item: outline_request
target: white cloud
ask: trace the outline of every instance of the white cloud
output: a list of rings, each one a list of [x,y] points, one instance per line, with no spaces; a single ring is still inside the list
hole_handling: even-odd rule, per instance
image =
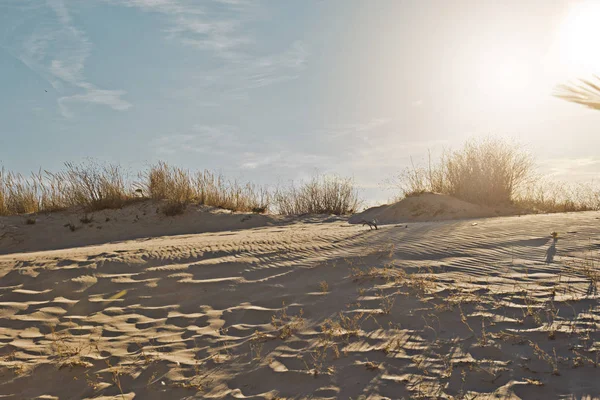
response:
[[[169,39],[177,40],[182,44],[213,51],[217,54],[227,57],[232,55],[231,51],[238,47],[252,41],[248,36],[240,32],[240,28],[243,23],[245,12],[250,7],[252,3],[236,1],[210,0],[202,2],[179,0],[123,0],[119,1],[109,0],[113,4],[137,8],[147,12],[155,12],[166,16],[171,26],[165,30]],[[220,5],[235,14],[227,17],[223,16],[224,12],[220,8],[215,9],[215,5]]]
[[[71,18],[66,6],[63,0],[47,0],[47,3],[54,11],[63,25],[71,25]]]
[[[296,79],[305,67],[309,52],[302,41],[295,41],[283,50],[269,54],[259,54],[256,48],[256,40],[248,24],[263,16],[259,2],[244,0],[208,0],[201,2],[178,0],[106,0],[115,4],[137,8],[144,11],[162,14],[170,25],[165,30],[167,39],[210,53],[221,61],[219,66],[212,70],[203,70],[193,82],[204,88],[218,88],[219,96],[231,99],[247,99],[249,90]],[[187,96],[192,99],[199,89],[193,87],[176,91],[175,97]]]
[[[318,134],[325,142],[339,142],[341,139],[345,143],[353,145],[362,142],[369,142],[373,136],[377,136],[381,133],[377,131],[389,123],[393,120],[389,118],[373,118],[365,122],[361,122],[341,124],[331,125],[319,131]]]
[[[60,97],[58,101],[61,112],[65,117],[69,118],[73,116],[68,106],[69,103],[75,102],[79,102],[95,104],[107,106],[116,111],[124,111],[128,109],[132,106],[129,102],[123,100],[121,97],[125,95],[126,91],[114,90],[105,90],[88,87],[85,93],[68,96]]]
[[[196,124],[192,127],[189,133],[167,135],[156,138],[150,144],[158,154],[175,154],[179,152],[188,152],[218,155],[232,155],[236,154],[245,147],[245,139],[241,136],[236,128],[228,125],[217,125],[213,126]]]
[[[81,30],[75,27],[66,2],[62,0],[47,0],[45,4],[46,9],[36,2],[23,2],[19,3],[22,13],[28,13],[43,12],[49,9],[54,15],[55,21],[50,20],[46,23],[37,25],[27,37],[11,37],[13,47],[11,53],[35,73],[47,81],[55,89],[63,95],[58,98],[59,109],[64,117],[74,117],[71,107],[76,103],[88,103],[107,106],[115,110],[122,111],[131,107],[130,103],[122,98],[127,94],[122,90],[107,90],[99,88],[87,80],[85,73],[86,62],[91,53],[92,45],[85,33]]]
[[[255,169],[265,167],[274,168],[278,170],[284,169],[297,170],[303,170],[317,166],[328,165],[332,163],[332,157],[330,156],[283,150],[283,151],[272,152],[256,153],[247,154],[243,157],[243,161],[239,164],[239,168],[244,169]]]
[[[600,171],[600,159],[595,157],[581,157],[579,158],[553,158],[540,160],[538,164],[543,172],[547,172],[551,176],[559,178],[568,178],[575,181],[595,179]]]

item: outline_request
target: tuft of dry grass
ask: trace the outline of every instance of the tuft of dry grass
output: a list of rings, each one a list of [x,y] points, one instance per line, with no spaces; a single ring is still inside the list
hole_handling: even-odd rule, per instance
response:
[[[335,175],[331,176],[322,176],[316,175],[310,180],[297,187],[292,183],[290,187],[286,189],[279,189],[275,192],[274,201],[280,214],[289,215],[312,214],[325,214],[344,215],[351,214],[357,211],[360,202],[356,188],[352,179],[339,177]]]
[[[226,180],[222,175],[218,175],[206,170],[193,173],[177,167],[172,167],[162,161],[151,167],[145,177],[146,187],[142,191],[148,193],[151,198],[166,201],[170,210],[180,209],[185,204],[194,202],[200,204],[217,207],[234,211],[253,212],[266,212],[269,206],[270,196],[266,189],[250,184],[241,184],[236,181]]]
[[[81,164],[66,163],[64,169],[56,173],[41,170],[28,177],[4,169],[0,169],[0,215],[13,215],[55,211],[77,206],[88,212],[122,207],[130,202],[137,201],[147,196],[153,199],[165,201],[164,214],[175,215],[184,211],[186,205],[192,202],[237,211],[263,213],[269,210],[270,194],[267,189],[251,184],[241,184],[236,181],[226,180],[223,176],[207,171],[193,173],[161,162],[153,166],[146,172],[139,174],[141,182],[132,182],[126,172],[117,164],[103,164],[90,160]]]
[[[186,202],[168,201],[162,208],[162,212],[167,216],[175,216],[180,215],[184,213],[186,208]]]
[[[65,163],[66,170],[57,175],[59,180],[67,183],[67,197],[69,205],[81,205],[87,210],[91,211],[120,208],[125,205],[128,200],[133,198],[133,194],[126,184],[126,175],[120,166],[112,164],[107,164],[101,165],[93,161],[88,161],[86,164],[78,165],[71,163]]]
[[[399,180],[405,196],[417,195],[428,192],[433,192],[447,194],[472,203],[486,205],[508,204],[512,201],[515,193],[530,182],[533,177],[533,162],[531,156],[523,151],[518,145],[499,139],[487,138],[480,140],[474,139],[467,141],[461,149],[453,151],[445,150],[437,163],[432,163],[430,155],[428,167],[417,167],[413,164],[400,175]]]
[[[119,208],[132,198],[127,182],[127,176],[119,165],[107,164],[102,165],[92,161],[78,165],[71,163],[66,163],[63,171],[56,173],[41,170],[28,177],[2,169],[0,173],[0,215],[12,215],[43,212],[50,212],[76,206],[92,211],[110,208]]]
[[[404,197],[417,196],[426,193],[443,193],[476,204],[491,206],[513,205],[525,212],[558,212],[600,210],[600,191],[591,185],[581,184],[568,185],[541,178],[534,173],[534,163],[532,157],[521,149],[519,145],[499,139],[488,138],[481,140],[468,140],[461,149],[454,151],[445,150],[437,162],[432,162],[430,154],[427,167],[412,165],[401,173],[397,180],[397,185],[401,188]]]
[[[139,180],[135,182],[131,181],[128,175],[119,165],[99,163],[91,160],[81,164],[65,163],[65,169],[56,173],[41,170],[28,177],[2,169],[0,173],[0,215],[13,215],[56,211],[78,206],[86,212],[123,207],[130,202],[148,198],[164,202],[161,212],[170,216],[182,214],[187,204],[193,203],[242,212],[264,213],[271,210],[271,202],[274,198],[277,211],[282,214],[330,214],[343,215],[355,212],[359,204],[357,191],[352,180],[335,176],[317,176],[298,187],[292,185],[289,189],[272,192],[265,187],[231,180],[208,170],[193,172],[161,162],[152,166],[146,171],[138,174]]]
[[[27,178],[20,174],[7,171],[3,167],[0,171],[0,215],[7,215],[24,214],[37,212],[44,208],[49,201],[50,193],[48,193],[48,186],[56,182],[51,180],[45,181],[45,175],[39,173]],[[61,205],[60,203],[57,208]]]
[[[521,209],[533,212],[574,212],[581,211],[600,210],[600,190],[591,184],[578,183],[572,184],[567,184],[559,182],[552,182],[542,179],[528,186],[515,195],[514,204]]]

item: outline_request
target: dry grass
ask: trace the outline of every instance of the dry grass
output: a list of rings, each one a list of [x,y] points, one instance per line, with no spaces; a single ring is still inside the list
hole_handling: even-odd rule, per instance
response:
[[[560,85],[557,88],[554,94],[555,96],[571,102],[583,105],[596,110],[600,110],[600,79],[598,76],[594,76],[590,79],[582,79],[577,82]]]
[[[13,215],[55,211],[77,206],[88,212],[122,207],[128,203],[147,197],[165,201],[164,213],[171,215],[176,215],[183,212],[186,204],[197,203],[237,211],[264,213],[268,210],[270,195],[266,189],[250,184],[241,185],[236,181],[228,181],[222,176],[206,171],[193,174],[185,170],[162,163],[152,166],[149,171],[139,174],[141,181],[133,182],[125,171],[119,165],[111,164],[102,164],[92,161],[79,164],[67,163],[62,171],[55,173],[45,171],[32,174],[28,177],[4,169],[0,170],[0,215]]]
[[[314,214],[326,214],[345,215],[355,213],[360,203],[357,192],[352,179],[344,178],[337,176],[314,176],[311,180],[296,187],[293,183],[288,189],[279,189],[275,192],[274,201],[280,214],[287,215]]]
[[[476,204],[490,206],[513,205],[526,212],[558,212],[600,210],[600,191],[591,185],[581,184],[568,185],[543,179],[535,174],[533,159],[516,144],[497,139],[488,138],[483,140],[470,140],[459,150],[453,151],[445,150],[437,162],[432,162],[430,155],[427,167],[411,165],[398,177],[398,185],[401,189],[405,198],[430,192],[446,194]]]
[[[551,182],[543,179],[529,185],[516,195],[513,202],[521,209],[533,212],[568,212],[581,211],[600,210],[600,190],[596,187],[590,184],[579,183],[577,184],[568,184],[557,182]]]
[[[242,212],[264,213],[270,211],[271,199],[275,199],[276,211],[282,214],[349,214],[356,211],[359,203],[358,196],[352,180],[338,177],[316,177],[298,187],[292,186],[286,190],[278,190],[273,193],[266,188],[249,183],[243,184],[207,170],[192,172],[160,162],[139,174],[137,181],[131,180],[128,174],[118,165],[89,161],[79,165],[67,163],[64,170],[56,173],[40,171],[28,177],[2,169],[0,173],[0,215],[13,215],[55,211],[73,207],[80,207],[86,212],[122,207],[129,202],[149,198],[163,202],[162,212],[170,216],[182,214],[188,204],[193,203]]]
[[[128,188],[126,173],[117,165],[108,164],[102,165],[91,161],[78,165],[70,163],[65,164],[65,170],[57,173],[52,173],[48,171],[33,173],[28,177],[2,169],[0,173],[0,215],[11,215],[55,211],[76,206],[92,211],[109,208],[119,208],[132,198],[132,194]]]
[[[497,139],[488,138],[481,140],[471,140],[465,143],[462,149],[454,151],[445,150],[440,159],[437,163],[432,163],[429,156],[429,167],[415,167],[414,164],[400,176],[400,184],[406,197],[427,192],[433,192],[447,194],[475,204],[494,205],[510,203],[518,190],[527,185],[533,176],[533,162],[530,156],[521,150],[518,145]]]
[[[66,183],[67,190],[63,192],[67,199],[67,204],[82,206],[87,210],[92,211],[106,209],[110,209],[121,208],[126,202],[134,197],[131,189],[127,183],[127,175],[119,165],[111,164],[107,164],[101,165],[92,161],[81,165],[77,165],[70,163],[66,163],[66,170],[55,175],[54,176],[57,181]]]
[[[266,189],[250,184],[241,184],[236,181],[226,180],[222,175],[218,175],[206,170],[197,172],[193,174],[186,170],[170,166],[163,161],[151,167],[145,178],[146,186],[142,190],[152,198],[158,200],[165,200],[167,204],[164,209],[165,214],[175,215],[182,212],[185,204],[194,203],[217,207],[234,211],[253,212],[262,213],[268,211],[270,196]]]

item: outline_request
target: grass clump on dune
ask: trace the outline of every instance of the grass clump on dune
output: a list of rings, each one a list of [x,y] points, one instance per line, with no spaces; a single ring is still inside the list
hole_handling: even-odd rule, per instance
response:
[[[518,146],[499,140],[489,138],[481,141],[473,140],[469,141],[459,150],[453,151],[445,150],[437,163],[432,164],[431,159],[427,168],[414,166],[404,171],[400,178],[401,185],[405,196],[428,192],[447,194],[475,204],[492,205],[510,203],[517,191],[524,187],[532,177],[533,163],[529,155],[521,151]]]
[[[66,163],[64,169],[56,173],[41,171],[28,177],[2,169],[0,173],[0,215],[13,215],[55,211],[78,206],[87,212],[122,207],[130,202],[148,198],[162,202],[162,212],[169,216],[182,214],[188,204],[199,204],[221,208],[233,211],[262,213],[274,211],[284,214],[349,214],[356,210],[359,203],[357,193],[351,180],[337,177],[316,177],[298,187],[292,185],[290,189],[272,192],[263,187],[249,183],[243,184],[207,170],[194,172],[159,162],[138,175],[138,181],[133,181],[121,166],[88,161],[81,164]],[[275,211],[271,209],[272,200],[276,203]]]
[[[193,173],[177,167],[170,166],[163,162],[153,165],[145,178],[146,186],[145,190],[150,198],[167,201],[163,212],[173,215],[183,212],[185,204],[194,203],[217,207],[234,211],[251,212],[267,212],[269,206],[270,196],[266,189],[250,184],[241,184],[236,181],[226,180],[222,175],[218,175],[206,170]]]
[[[127,175],[119,165],[111,164],[107,164],[101,165],[94,162],[90,162],[81,165],[77,165],[70,163],[65,164],[67,169],[54,176],[59,180],[66,183],[66,191],[67,201],[69,205],[76,205],[83,206],[86,210],[93,211],[104,209],[110,209],[121,208],[125,203],[133,198],[133,193],[130,187],[127,183]]]
[[[574,212],[583,211],[600,210],[600,191],[591,184],[581,183],[576,183],[568,184],[557,182],[551,182],[543,179],[528,186],[520,193],[516,197],[514,203],[520,208],[537,212],[550,212],[554,213],[563,212]]]
[[[326,214],[345,215],[355,213],[360,203],[357,191],[352,180],[347,178],[342,178],[338,176],[315,176],[310,180],[297,187],[293,184],[288,189],[278,189],[275,193],[274,198],[274,202],[280,214],[288,215],[311,214]]]
[[[57,173],[53,173],[46,171],[33,173],[28,177],[2,169],[0,173],[0,215],[11,215],[31,213],[56,211],[70,207],[78,206],[90,211],[108,208],[118,208],[123,206],[125,202],[133,198],[132,193],[127,187],[125,174],[119,166],[110,164],[102,165],[89,161],[80,165],[69,163],[65,164],[65,170]]]
[[[461,149],[453,151],[445,150],[437,162],[431,162],[431,156],[427,167],[413,165],[402,173],[399,178],[399,183],[405,197],[417,195],[428,192],[446,194],[471,203],[487,206],[499,206],[506,205],[515,206],[526,211],[543,212],[558,212],[596,210],[600,209],[600,193],[589,184],[568,185],[541,179],[535,172],[534,159],[517,144],[494,138],[467,141]]]

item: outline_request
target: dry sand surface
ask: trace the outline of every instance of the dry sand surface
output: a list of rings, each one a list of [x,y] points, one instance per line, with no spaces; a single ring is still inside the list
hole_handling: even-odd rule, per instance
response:
[[[459,219],[514,215],[520,214],[519,210],[511,206],[487,207],[466,202],[447,195],[434,193],[426,193],[416,196],[411,196],[392,204],[370,208],[361,213],[353,215],[349,220],[350,223],[362,223],[362,221],[370,221],[375,220],[381,224],[389,224],[407,222],[415,222],[451,220]]]
[[[65,213],[55,221],[41,218],[33,225],[25,225],[22,217],[0,218],[1,248],[0,265],[0,397],[5,398],[81,399],[280,398],[398,399],[403,398],[462,398],[583,399],[600,398],[600,308],[597,289],[600,213],[563,214],[385,225],[376,230],[338,220],[282,221],[256,215],[242,222],[243,216],[206,212],[197,220],[221,218],[222,226],[180,236],[165,236],[205,229],[188,223],[186,218],[153,216],[152,227],[142,216],[122,215],[120,210],[99,229],[85,225],[72,232],[63,226]],[[134,224],[147,224],[146,228],[128,232]],[[560,232],[556,240],[549,235],[553,231]]]

